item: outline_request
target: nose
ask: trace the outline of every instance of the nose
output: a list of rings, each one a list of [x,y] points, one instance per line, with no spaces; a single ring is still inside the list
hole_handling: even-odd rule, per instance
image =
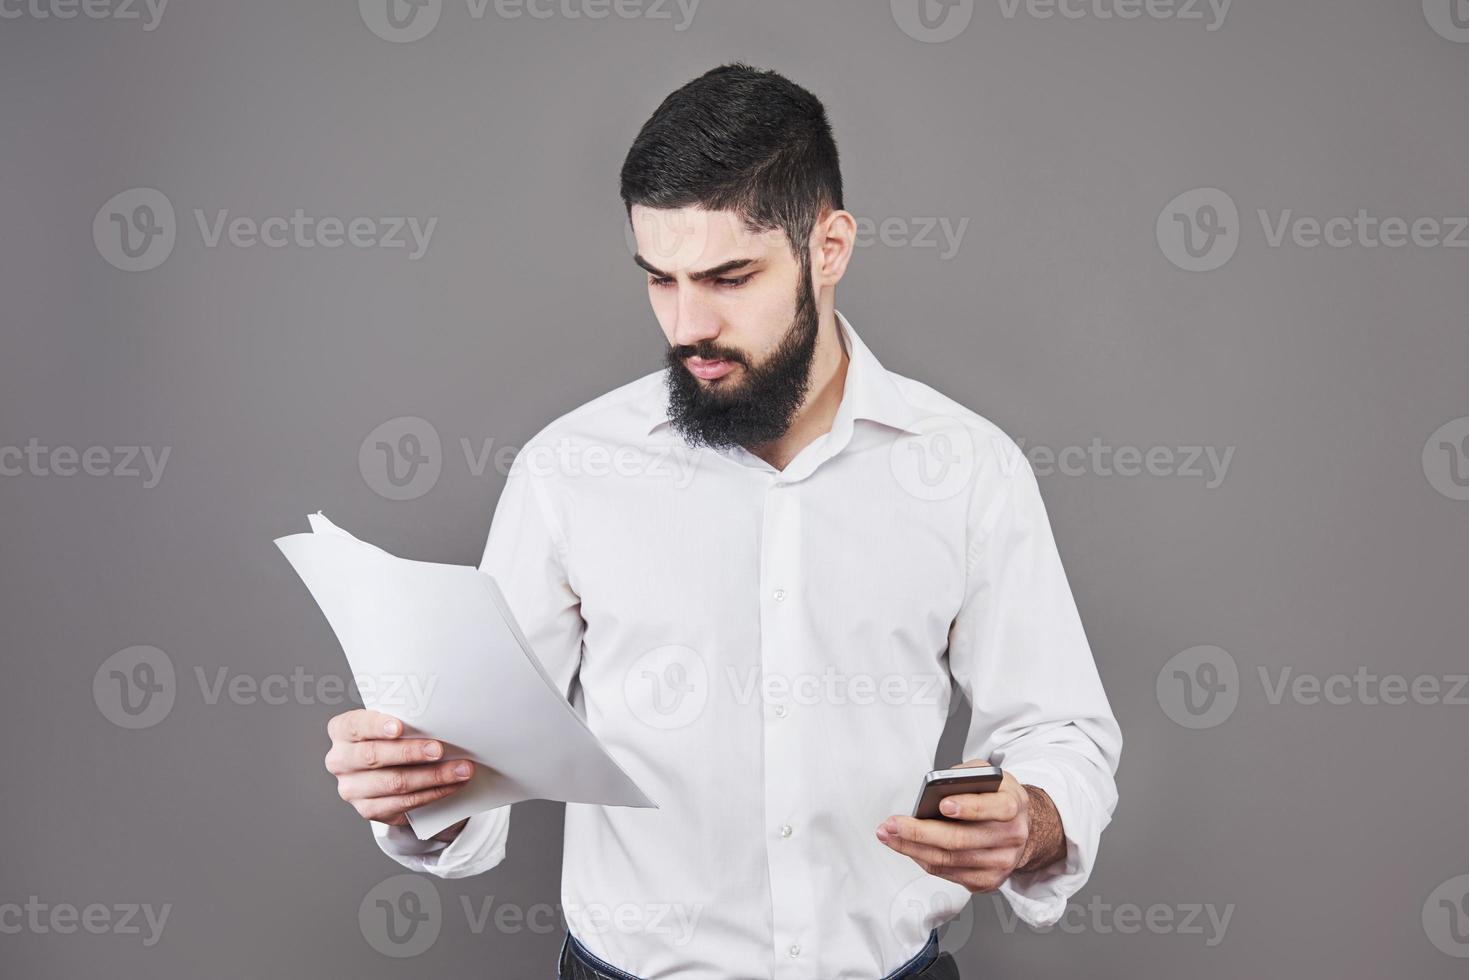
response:
[[[679,287],[672,336],[673,346],[695,345],[702,341],[716,338],[720,334],[721,324],[717,311],[702,301],[697,287]]]

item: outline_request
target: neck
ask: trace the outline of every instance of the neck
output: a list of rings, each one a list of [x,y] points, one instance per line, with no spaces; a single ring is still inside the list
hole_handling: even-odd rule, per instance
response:
[[[829,432],[842,398],[849,358],[843,346],[833,304],[822,304],[817,343],[814,351],[807,394],[786,433],[774,441],[745,448],[777,469],[782,471],[797,454],[818,437]]]

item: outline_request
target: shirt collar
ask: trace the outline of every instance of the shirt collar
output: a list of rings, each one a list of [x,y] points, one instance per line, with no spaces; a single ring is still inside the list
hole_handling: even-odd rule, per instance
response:
[[[916,434],[923,415],[903,395],[890,373],[883,367],[841,312],[836,310],[837,325],[849,357],[842,398],[831,428],[834,434],[850,428],[855,419],[864,419]],[[647,422],[648,433],[669,420],[666,390],[660,385],[657,397],[650,400]]]

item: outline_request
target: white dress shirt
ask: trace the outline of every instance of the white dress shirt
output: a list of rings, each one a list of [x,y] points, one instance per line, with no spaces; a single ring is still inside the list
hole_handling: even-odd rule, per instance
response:
[[[1090,874],[1102,832],[1114,811],[1121,737],[1095,667],[1032,471],[1018,447],[998,427],[921,383],[887,372],[838,312],[850,362],[834,423],[780,471],[738,446],[725,452],[688,446],[668,422],[663,371],[626,384],[547,425],[518,455],[497,506],[481,567],[496,578],[537,655],[601,741],[660,809],[566,805],[561,909],[573,934],[596,956],[643,979],[874,980],[919,952],[931,929],[957,915],[971,896],[965,887],[928,874],[875,838],[876,826],[891,814],[909,814],[952,708],[950,676],[973,706],[963,759],[987,758],[1050,795],[1064,823],[1067,857],[1047,870],[1014,876],[1000,889],[1021,920],[1036,926],[1053,923]],[[454,843],[418,842],[409,830],[373,823],[380,847],[404,866],[449,878],[479,874],[503,860],[510,822],[509,806],[472,817]]]

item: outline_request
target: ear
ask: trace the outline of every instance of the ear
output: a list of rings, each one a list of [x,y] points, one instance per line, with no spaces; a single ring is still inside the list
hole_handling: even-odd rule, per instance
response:
[[[812,258],[812,273],[814,290],[819,293],[825,288],[834,287],[843,277],[855,247],[856,223],[853,215],[843,209],[823,213],[814,226],[810,243]]]

